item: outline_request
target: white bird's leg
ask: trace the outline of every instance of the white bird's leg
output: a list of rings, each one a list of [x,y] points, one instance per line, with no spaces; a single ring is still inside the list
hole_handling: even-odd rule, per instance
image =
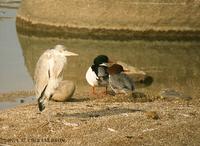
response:
[[[50,117],[49,102],[48,101],[46,105],[47,109],[47,118],[49,125],[51,121],[49,120],[51,120]]]
[[[92,94],[95,95],[96,94],[94,85],[92,88]]]
[[[51,122],[52,118],[52,111],[51,113],[52,109],[50,109],[49,102],[48,100],[47,105],[47,118],[49,127],[51,132],[55,131],[53,130],[52,121]]]
[[[62,116],[63,112],[63,105],[62,104],[64,103],[60,102],[60,113]]]

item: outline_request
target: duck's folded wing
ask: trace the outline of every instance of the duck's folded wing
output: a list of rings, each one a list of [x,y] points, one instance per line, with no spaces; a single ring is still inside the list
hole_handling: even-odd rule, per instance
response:
[[[110,80],[111,84],[114,88],[121,89],[125,89],[132,90],[133,88],[133,83],[131,79],[125,74],[116,74],[118,75],[114,75],[110,77]]]

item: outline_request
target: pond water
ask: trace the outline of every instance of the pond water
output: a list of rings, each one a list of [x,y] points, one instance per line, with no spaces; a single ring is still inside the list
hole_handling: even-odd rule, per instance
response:
[[[20,90],[31,90],[33,87],[33,83],[31,78],[27,71],[27,69],[25,65],[24,60],[23,54],[20,43],[19,43],[17,34],[16,30],[15,21],[16,11],[20,1],[16,1],[13,3],[8,3],[11,1],[7,1],[1,0],[0,3],[0,95],[1,93],[14,92]],[[10,107],[10,104],[14,106],[17,103],[19,103],[17,99],[16,103],[4,102],[0,104],[0,109],[7,108],[5,107]],[[0,99],[1,102],[3,100],[1,99]],[[7,99],[3,99],[4,101]]]
[[[16,31],[15,22],[16,9],[12,9],[2,8],[0,9],[1,13],[0,22],[0,69],[1,67],[0,76],[0,92],[5,92],[19,90],[24,90],[31,89],[32,87],[32,81],[29,74],[28,75],[26,67],[24,63],[24,58],[23,56],[21,47],[19,42],[18,39]]]
[[[90,65],[91,65],[94,57],[100,54],[105,54],[109,56],[112,60],[125,62],[129,65],[136,67],[145,72],[152,77],[153,77],[154,81],[151,86],[145,88],[141,88],[137,90],[150,91],[156,93],[163,89],[169,88],[173,89],[178,90],[192,96],[197,96],[199,92],[200,78],[199,80],[200,70],[200,43],[193,41],[194,42],[188,41],[187,42],[181,41],[145,41],[141,40],[125,41],[99,40],[93,40],[73,39],[43,38],[34,37],[18,34],[19,38],[22,48],[24,56],[26,66],[31,77],[33,77],[35,65],[40,55],[44,52],[46,48],[50,48],[57,44],[62,44],[66,46],[71,51],[79,54],[79,57],[68,57],[68,64],[65,69],[64,78],[72,80],[77,84],[77,92],[81,92],[88,91],[89,86],[85,80],[85,73]]]
[[[4,8],[0,11],[4,11],[6,16],[11,15],[11,18],[0,18],[0,65],[1,69],[0,74],[0,92],[4,92],[20,90],[29,90],[33,88],[32,77],[33,79],[35,65],[39,57],[47,48],[51,48],[57,44],[63,44],[71,51],[79,54],[79,57],[68,57],[68,65],[65,66],[64,78],[75,82],[77,86],[75,95],[84,95],[88,92],[90,88],[85,79],[85,73],[91,64],[94,57],[100,54],[107,54],[112,60],[121,61],[138,68],[142,70],[152,77],[154,81],[151,86],[136,89],[142,92],[151,92],[156,96],[160,90],[169,88],[177,90],[195,98],[199,98],[200,90],[200,42],[196,41],[164,41],[132,40],[127,41],[105,40],[83,39],[64,38],[66,39],[58,38],[32,36],[29,32],[25,34],[16,33],[15,20],[16,9],[8,9]]]

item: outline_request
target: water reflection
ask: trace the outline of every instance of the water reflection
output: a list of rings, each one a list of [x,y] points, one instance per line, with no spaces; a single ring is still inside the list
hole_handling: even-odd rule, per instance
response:
[[[24,98],[20,98],[16,99],[13,101],[6,101],[0,102],[0,110],[11,108],[19,105],[24,105],[29,103],[33,103],[34,101],[34,97],[32,96],[31,96]]]
[[[170,88],[177,89],[183,91],[188,94],[194,96],[198,95],[200,82],[199,76],[200,74],[200,43],[194,41],[192,42],[186,41],[188,42],[172,41],[174,42],[166,41],[138,41],[134,40],[130,41],[123,41],[101,40],[68,39],[48,38],[29,36],[18,34],[19,39],[22,47],[23,53],[25,59],[25,63],[28,69],[29,74],[33,77],[35,65],[40,55],[48,48],[50,48],[56,44],[62,44],[66,46],[70,51],[78,53],[80,57],[68,57],[68,65],[65,67],[64,78],[72,80],[77,84],[77,92],[84,92],[89,90],[89,86],[85,80],[85,73],[92,62],[93,58],[97,55],[101,54],[105,54],[109,56],[113,60],[119,60],[136,67],[141,69],[154,78],[154,83],[150,87],[141,89],[139,90],[147,91],[151,91],[156,93],[164,88]]]
[[[17,10],[15,9],[16,5],[19,5],[19,0],[11,1],[13,0],[1,0],[0,3],[0,94],[2,93],[21,90],[28,90],[32,89],[33,85],[30,77],[27,72],[26,68],[24,65],[24,61],[23,59],[21,47],[19,43],[16,31],[15,20],[16,12]]]

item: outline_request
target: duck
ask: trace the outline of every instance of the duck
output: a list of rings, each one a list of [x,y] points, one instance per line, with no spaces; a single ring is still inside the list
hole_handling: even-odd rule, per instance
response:
[[[93,63],[88,69],[85,76],[86,78],[86,80],[91,87],[92,85],[92,93],[95,94],[96,94],[95,87],[105,87],[105,93],[107,93],[107,88],[109,84],[108,82],[109,76],[107,69],[108,69],[108,65],[112,62],[107,55],[99,55],[94,58]]]
[[[129,95],[130,93],[132,94],[135,89],[135,86],[133,80],[124,72],[128,72],[130,70],[125,70],[122,65],[117,64],[113,64],[112,66],[108,68],[109,78],[109,84],[111,88],[115,93],[116,94],[122,94]]]

